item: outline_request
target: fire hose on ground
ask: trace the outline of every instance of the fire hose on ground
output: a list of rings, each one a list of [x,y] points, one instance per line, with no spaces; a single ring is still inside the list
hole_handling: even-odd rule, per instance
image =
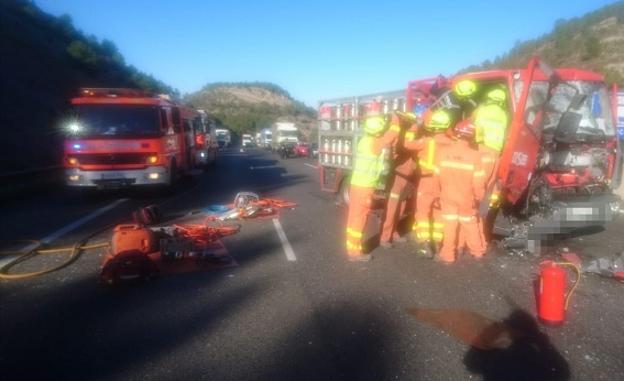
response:
[[[35,240],[12,241],[13,244],[28,243],[27,250],[13,250],[0,252],[0,257],[13,257],[0,267],[0,280],[18,280],[31,278],[51,273],[63,269],[77,260],[83,252],[96,249],[109,248],[107,255],[111,259],[118,255],[118,249],[111,242],[88,243],[90,239],[105,231],[115,227],[114,233],[123,231],[123,227],[133,226],[135,230],[148,230],[146,226],[158,224],[163,217],[157,206],[147,206],[133,213],[134,225],[121,225],[113,224],[97,230],[70,246],[57,248],[50,248],[43,242]],[[176,223],[180,218],[169,221],[170,226],[154,228],[161,235],[190,242],[197,247],[205,247],[225,237],[238,233],[241,225],[225,225],[223,221],[266,217],[276,215],[279,209],[291,209],[295,207],[295,203],[277,199],[261,198],[256,193],[242,192],[237,194],[232,205],[225,207],[222,213],[209,215],[201,224],[187,224],[180,222]],[[20,273],[9,273],[17,265],[42,255],[64,254],[68,255],[61,263],[36,271]],[[141,252],[142,241],[130,244],[137,246],[135,252]],[[126,233],[132,230],[126,228]],[[105,261],[103,268],[107,267]]]

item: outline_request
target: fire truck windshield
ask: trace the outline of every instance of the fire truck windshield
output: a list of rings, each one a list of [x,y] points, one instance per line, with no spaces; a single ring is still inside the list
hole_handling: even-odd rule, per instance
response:
[[[122,137],[126,138],[136,136],[144,137],[149,136],[156,136],[160,134],[159,115],[157,106],[139,105],[110,105],[90,104],[75,106],[75,121],[68,126],[69,135],[83,138],[88,137],[104,137],[109,138]]]
[[[591,134],[611,136],[615,136],[615,131],[607,88],[603,83],[584,81],[568,81],[564,84],[558,85],[554,90],[548,104],[545,109],[545,115],[543,127],[546,131],[546,129],[556,128],[562,115],[567,111],[576,93],[586,95],[583,102],[576,110],[570,110],[581,115],[581,119],[577,130],[586,134]],[[526,109],[527,111],[545,101],[548,88],[548,83],[544,81],[536,81],[531,84],[531,90]]]

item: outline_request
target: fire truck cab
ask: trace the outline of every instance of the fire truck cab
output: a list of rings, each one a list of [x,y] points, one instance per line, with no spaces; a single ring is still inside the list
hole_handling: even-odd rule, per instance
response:
[[[172,185],[180,175],[186,173],[196,166],[196,141],[194,124],[201,116],[194,110],[172,101],[168,96],[157,95],[134,89],[112,88],[82,88],[79,96],[71,99],[72,115],[65,123],[64,164],[67,185],[75,187],[118,188],[116,187],[147,185]]]
[[[503,202],[495,214],[494,232],[509,237],[516,236],[516,244],[538,243],[555,235],[590,226],[601,225],[612,220],[618,212],[620,199],[612,193],[621,182],[622,160],[620,142],[617,136],[615,109],[611,100],[617,94],[605,84],[603,76],[597,73],[574,69],[551,69],[537,58],[532,58],[526,69],[485,71],[459,75],[452,79],[452,83],[465,79],[472,79],[483,94],[494,85],[506,89],[510,121],[497,175],[497,183],[502,192]],[[438,101],[442,103],[450,101],[442,96]],[[488,205],[482,205],[482,212],[487,211]]]

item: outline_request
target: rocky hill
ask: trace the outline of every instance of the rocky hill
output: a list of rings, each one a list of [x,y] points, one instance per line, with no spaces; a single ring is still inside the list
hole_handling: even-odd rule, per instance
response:
[[[99,41],[96,37],[88,35],[74,27],[69,16],[54,17],[40,10],[33,2],[25,0],[0,0],[0,99],[0,126],[4,130],[0,144],[0,173],[23,170],[60,164],[62,135],[59,126],[68,107],[68,99],[77,93],[79,87],[136,87],[158,92],[176,93],[173,89],[163,83],[127,64],[113,42],[108,40]]]
[[[184,96],[185,101],[200,109],[204,109],[219,119],[223,124],[231,129],[236,133],[256,132],[263,128],[268,127],[275,121],[286,121],[295,122],[302,130],[303,135],[309,138],[315,128],[316,118],[315,110],[292,98],[286,90],[274,84],[262,82],[240,82],[238,83],[214,83],[206,85],[200,91]]]
[[[568,20],[557,20],[551,32],[532,40],[517,43],[509,52],[492,60],[487,60],[478,65],[469,67],[462,71],[470,71],[497,68],[511,68],[524,66],[530,57],[535,54],[540,56],[553,66],[578,67],[598,71],[604,73],[608,81],[617,82],[620,86],[624,86],[624,1],[620,1],[575,18]]]

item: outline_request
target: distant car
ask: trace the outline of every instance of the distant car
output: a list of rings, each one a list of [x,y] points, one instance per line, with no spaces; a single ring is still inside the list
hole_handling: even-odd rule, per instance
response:
[[[309,156],[310,148],[308,143],[306,143],[300,142],[295,145],[294,149],[295,151],[295,155],[299,157],[307,157]]]
[[[319,149],[318,148],[318,143],[311,143],[309,150],[309,157],[314,158],[318,158]]]
[[[296,147],[295,143],[287,142],[283,142],[285,143],[281,143],[278,149],[278,153],[280,157],[280,158],[285,159],[298,156],[296,152]]]

